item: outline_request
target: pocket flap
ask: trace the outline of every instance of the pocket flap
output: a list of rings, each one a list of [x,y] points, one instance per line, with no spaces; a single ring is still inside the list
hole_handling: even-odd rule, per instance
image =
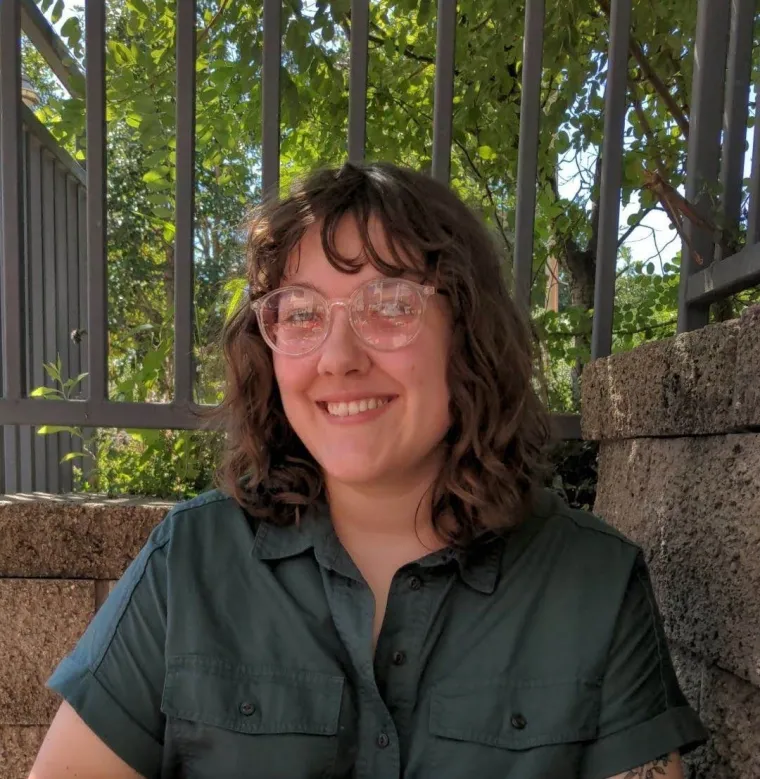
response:
[[[525,679],[503,678],[494,680],[460,681],[448,681],[438,684],[432,692],[429,726],[432,735],[518,750],[537,746],[593,739],[596,734],[599,713],[601,681],[571,678]]]
[[[344,681],[343,677],[312,671],[253,666],[231,663],[223,659],[200,656],[177,656],[169,659],[161,709],[166,715],[249,734],[301,733],[319,735],[333,735],[337,733]]]

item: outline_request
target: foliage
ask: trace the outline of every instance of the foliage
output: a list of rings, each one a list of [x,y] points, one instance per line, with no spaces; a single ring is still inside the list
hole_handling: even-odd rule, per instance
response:
[[[598,443],[591,441],[566,441],[555,447],[551,454],[550,460],[553,466],[551,481],[547,486],[558,492],[571,507],[586,510],[593,510],[595,504],[598,469]]]
[[[169,400],[172,390],[174,226],[176,170],[175,111],[175,3],[164,0],[108,3],[107,32],[109,371],[111,398]],[[578,411],[578,377],[590,354],[604,92],[607,66],[607,0],[547,0],[544,43],[532,308],[549,380],[549,404],[556,411]],[[212,404],[220,397],[221,365],[211,343],[245,287],[240,278],[239,228],[247,206],[260,198],[262,3],[199,0],[197,22],[195,319],[196,397]],[[648,173],[659,170],[673,188],[683,187],[687,141],[682,126],[689,113],[697,0],[633,0],[632,34],[642,56],[630,58],[621,203],[631,212],[621,227],[613,347],[618,352],[675,332],[679,258],[634,259],[629,243],[648,229],[640,224],[658,205],[646,184]],[[451,186],[485,219],[503,251],[505,273],[511,272],[523,56],[524,4],[487,0],[458,0]],[[346,157],[350,0],[288,0],[283,4],[281,90],[281,186],[315,165],[339,163]],[[435,5],[431,0],[379,0],[371,4],[366,146],[369,159],[389,159],[426,170],[431,166],[436,40]],[[83,101],[44,85],[45,97],[37,113],[63,145],[81,158],[85,111]],[[80,63],[84,55],[82,9],[40,0],[49,17],[63,21],[61,34]],[[171,454],[177,440],[143,432],[141,444],[177,478]],[[551,257],[559,262],[560,310],[545,311],[546,265]],[[35,79],[42,78],[37,54],[25,48],[23,65]],[[734,311],[759,297],[751,292],[733,298]],[[132,468],[131,454],[123,454],[124,474]],[[100,449],[98,459],[123,457]],[[109,485],[119,482],[110,465]]]

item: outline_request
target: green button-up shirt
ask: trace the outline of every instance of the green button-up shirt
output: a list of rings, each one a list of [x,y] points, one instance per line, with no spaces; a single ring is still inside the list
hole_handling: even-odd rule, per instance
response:
[[[373,595],[335,534],[327,510],[308,510],[297,528],[255,523],[233,500],[216,490],[175,506],[157,528],[94,619],[72,654],[63,660],[50,681],[107,745],[145,777],[200,779],[296,779],[311,777],[439,779],[603,779],[677,749],[685,751],[704,741],[707,733],[681,693],[671,663],[641,550],[594,516],[570,509],[552,492],[541,492],[531,515],[517,530],[485,537],[465,553],[444,549],[403,567],[394,577],[376,650],[372,649]]]

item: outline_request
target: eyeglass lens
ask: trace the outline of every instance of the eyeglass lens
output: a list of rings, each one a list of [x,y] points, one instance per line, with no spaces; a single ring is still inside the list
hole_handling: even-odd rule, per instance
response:
[[[350,299],[348,312],[351,324],[358,336],[373,348],[390,350],[402,347],[410,342],[419,330],[424,302],[419,290],[402,280],[391,279],[371,282],[359,288]],[[277,291],[268,297],[260,309],[261,319],[268,340],[275,348],[292,355],[303,354],[315,348],[326,338],[329,325],[330,306],[321,294],[306,287],[292,287]]]

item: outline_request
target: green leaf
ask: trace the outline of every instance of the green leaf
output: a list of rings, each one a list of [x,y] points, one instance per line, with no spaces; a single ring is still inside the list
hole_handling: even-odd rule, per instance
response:
[[[73,435],[80,436],[81,432],[75,427],[65,426],[45,425],[38,428],[38,435],[44,435],[65,432],[71,433]]]
[[[54,25],[58,23],[62,16],[64,8],[64,4],[63,0],[57,0],[51,14],[51,20]]]
[[[88,455],[83,452],[69,452],[59,461],[62,463],[68,462],[79,457],[85,457]]]
[[[49,397],[53,396],[58,397],[62,397],[61,391],[53,388],[42,386],[36,388],[29,393],[31,397]]]
[[[496,158],[497,156],[496,152],[489,146],[484,145],[477,148],[478,154],[482,159],[487,160],[491,160]]]
[[[169,189],[173,187],[173,183],[167,179],[166,175],[155,169],[147,171],[143,176],[142,179],[151,189]]]
[[[128,0],[127,5],[129,7],[138,13],[146,17],[150,17],[150,11],[144,0]]]
[[[430,20],[431,16],[432,4],[431,0],[420,0],[416,21],[417,26],[425,26]]]
[[[654,274],[655,270],[655,266],[653,262],[649,262],[646,266],[646,273],[650,276]]]
[[[81,37],[81,32],[78,19],[75,17],[70,17],[61,27],[60,32],[62,36],[68,39],[75,37]]]

